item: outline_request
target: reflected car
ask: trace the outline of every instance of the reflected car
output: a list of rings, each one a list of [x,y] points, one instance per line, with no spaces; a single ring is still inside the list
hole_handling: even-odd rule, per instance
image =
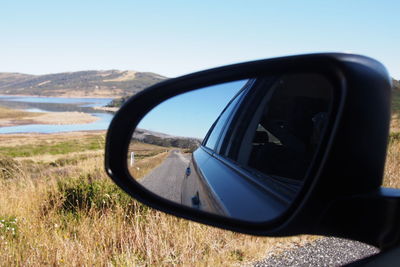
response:
[[[225,216],[246,220],[261,221],[276,218],[290,206],[299,191],[316,154],[328,120],[331,107],[333,89],[331,83],[322,75],[302,73],[273,76],[250,79],[229,103],[211,127],[200,146],[192,155],[192,159],[184,175],[181,198],[182,204],[205,211]]]

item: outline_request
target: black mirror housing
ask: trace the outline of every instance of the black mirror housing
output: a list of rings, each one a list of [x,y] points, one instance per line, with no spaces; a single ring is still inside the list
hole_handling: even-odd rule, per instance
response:
[[[244,233],[259,235],[282,236],[298,234],[332,234],[351,237],[351,229],[341,232],[333,221],[328,219],[336,212],[335,203],[343,204],[342,200],[356,196],[386,198],[389,193],[380,191],[382,180],[389,132],[391,81],[384,66],[371,58],[356,55],[331,53],[333,54],[316,54],[284,57],[250,62],[221,67],[167,80],[138,93],[127,101],[116,114],[110,125],[106,141],[105,167],[108,174],[119,186],[131,196],[152,207],[177,216],[214,226]],[[130,178],[126,157],[132,134],[143,117],[158,104],[172,97],[210,85],[261,76],[291,74],[298,73],[315,73],[321,75],[331,82],[334,88],[330,123],[326,130],[329,134],[323,140],[316,161],[295,200],[285,212],[275,219],[263,222],[247,222],[242,220],[232,219],[192,209],[164,199],[149,191]],[[376,236],[362,241],[376,244],[382,242]],[[355,239],[363,239],[360,234]],[[351,220],[351,211],[347,211],[349,215]]]

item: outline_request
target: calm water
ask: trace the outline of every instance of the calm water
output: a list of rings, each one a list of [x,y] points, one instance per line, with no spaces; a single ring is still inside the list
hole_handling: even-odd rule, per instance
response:
[[[37,97],[31,96],[27,97],[23,96],[8,96],[0,95],[0,100],[14,101],[17,102],[40,103],[48,103],[71,104],[76,104],[80,106],[93,107],[99,106],[103,106],[109,103],[112,99],[110,98],[74,98],[52,97]]]
[[[92,109],[94,107],[99,107],[104,106],[112,100],[111,98],[69,98],[47,97],[29,97],[7,96],[0,96],[0,105],[22,109],[31,112],[52,112],[75,111],[85,112],[97,117],[100,119],[93,123],[81,124],[54,125],[48,124],[34,124],[5,127],[0,127],[0,134],[11,133],[51,133],[75,131],[100,130],[104,130],[107,129],[114,114],[107,113]]]

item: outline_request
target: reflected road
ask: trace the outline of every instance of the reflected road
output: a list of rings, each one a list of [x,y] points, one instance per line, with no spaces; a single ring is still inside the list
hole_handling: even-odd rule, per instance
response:
[[[172,150],[168,156],[161,165],[156,168],[150,173],[140,180],[138,182],[149,190],[156,194],[172,201],[179,203],[181,202],[181,188],[186,168],[188,167],[189,163],[189,159],[190,155],[186,155],[182,154],[179,150]]]

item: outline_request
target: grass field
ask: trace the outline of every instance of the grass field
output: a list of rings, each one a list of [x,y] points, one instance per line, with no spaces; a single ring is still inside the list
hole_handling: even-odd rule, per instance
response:
[[[28,157],[47,154],[54,155],[67,154],[75,152],[93,150],[97,150],[104,149],[104,137],[91,136],[86,138],[86,137],[79,140],[67,140],[59,142],[52,142],[45,141],[38,143],[32,144],[28,144],[24,143],[20,145],[0,147],[0,154],[7,155],[11,157]]]
[[[391,140],[390,140],[386,158],[385,173],[383,184],[383,186],[393,188],[400,188],[400,136],[400,132],[393,132],[391,135]]]
[[[389,145],[387,153],[385,169],[385,174],[383,184],[383,186],[387,187],[396,188],[400,188],[400,93],[395,91],[395,97],[393,97],[392,110],[391,130],[390,137]]]
[[[396,114],[400,115],[400,88],[399,88],[392,91],[392,111],[395,115]]]
[[[143,177],[153,169],[157,166],[161,164],[168,155],[169,149],[167,148],[155,145],[147,144],[135,141],[131,143],[129,147],[129,151],[134,152],[134,156],[135,160],[133,166],[130,166],[130,158],[128,154],[128,164],[130,173],[135,179],[139,179]]]
[[[120,190],[105,174],[103,164],[104,132],[72,133],[41,135],[28,134],[0,135],[0,266],[35,266],[42,265],[65,266],[161,266],[192,266],[239,265],[263,258],[266,253],[279,251],[315,240],[317,236],[299,236],[287,238],[274,238],[254,237],[213,228],[173,217],[149,208],[133,200]],[[398,129],[398,121],[394,120],[385,173],[384,186],[400,188],[400,141]],[[136,143],[132,147],[136,152],[137,164],[144,172],[134,174],[139,178],[159,164],[167,153],[164,148]]]
[[[290,246],[295,246],[317,238],[305,236],[288,238],[259,238],[217,229],[173,217],[149,208],[133,200],[120,190],[105,174],[103,168],[103,159],[104,133],[69,133],[48,135],[13,135],[1,136],[0,143],[1,158],[0,163],[0,263],[5,266],[31,266],[44,265],[67,266],[90,266],[94,265],[121,266],[139,265],[144,266],[175,265],[188,266],[199,265],[227,265],[251,261],[263,257],[267,251],[278,251]],[[158,164],[153,158],[167,153],[158,147],[140,144],[135,144],[135,148],[143,149],[143,154],[138,159],[138,163],[149,164],[148,168]],[[4,153],[15,156],[5,158]],[[32,147],[39,147],[29,152]]]

